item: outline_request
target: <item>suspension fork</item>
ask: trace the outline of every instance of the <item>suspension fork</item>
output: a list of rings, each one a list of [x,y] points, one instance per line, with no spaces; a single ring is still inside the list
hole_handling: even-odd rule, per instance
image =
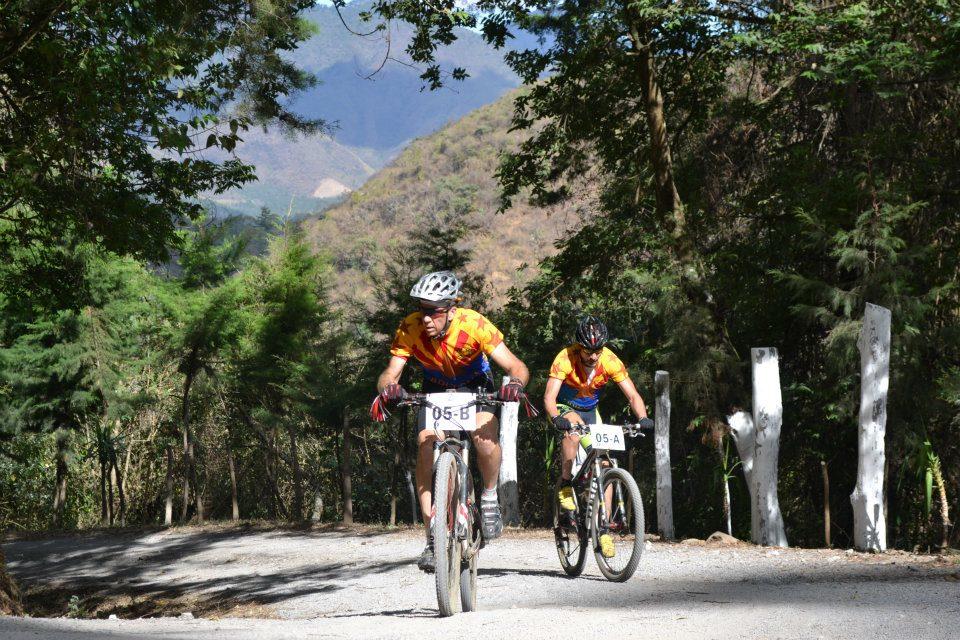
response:
[[[469,435],[460,441],[460,450],[454,453],[458,466],[458,493],[456,522],[455,531],[457,539],[462,541],[467,540],[473,515],[468,508],[468,492],[473,480],[470,476],[469,461],[471,442]]]
[[[601,462],[600,456],[596,456],[593,461],[593,471],[594,477],[591,483],[592,487],[590,500],[591,504],[594,502],[593,495],[597,496],[598,513],[596,518],[598,530],[597,532],[598,536],[607,532],[607,528],[608,518],[601,474],[603,468]],[[593,514],[591,512],[591,523]]]
[[[618,511],[625,522],[628,517],[626,510],[622,484],[618,482],[614,488],[614,496],[613,507],[611,517],[616,515]],[[609,462],[610,462],[612,468],[619,468],[617,458],[611,458]]]
[[[452,443],[447,439],[435,444],[433,454],[433,477],[435,483],[436,471],[436,465],[440,455],[445,451],[450,452],[454,457],[457,467],[458,489],[457,502],[455,506],[454,531],[455,537],[460,540],[465,540],[469,526],[468,519],[473,516],[466,510],[469,475],[469,457],[470,443],[469,439]],[[434,485],[432,499],[436,507],[436,494]]]

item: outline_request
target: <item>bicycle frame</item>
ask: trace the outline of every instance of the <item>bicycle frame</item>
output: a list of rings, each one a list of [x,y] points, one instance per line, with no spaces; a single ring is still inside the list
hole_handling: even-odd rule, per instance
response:
[[[459,485],[458,506],[458,515],[461,507],[468,513],[468,517],[474,517],[476,503],[467,509],[468,496],[472,488],[472,478],[469,466],[470,453],[472,446],[472,439],[468,431],[460,430],[458,431],[445,431],[443,439],[434,443],[433,458],[433,477],[436,473],[436,463],[442,453],[446,451],[451,453],[456,461]],[[482,536],[468,536],[470,522],[457,517],[454,533],[460,544],[463,555],[468,561],[483,545]],[[496,398],[495,394],[475,393],[475,398],[467,406],[488,405],[500,405],[505,404]],[[416,394],[403,403],[409,406],[432,407],[425,394]]]
[[[594,519],[591,511],[594,496],[603,490],[601,482],[602,471],[605,461],[610,467],[618,468],[618,461],[609,455],[609,450],[601,449],[591,446],[586,458],[581,465],[578,471],[571,479],[571,484],[576,487],[583,482],[588,475],[592,473],[585,511],[585,527],[588,534],[592,531]],[[597,523],[605,523],[610,521],[607,513],[606,500],[600,499]],[[637,425],[624,425],[624,431],[626,435],[643,435]],[[622,505],[624,501],[621,487],[616,485],[613,505]],[[583,425],[583,427],[573,429],[572,432],[583,434],[590,425]],[[598,534],[605,533],[602,529]]]
[[[436,443],[433,451],[434,475],[436,471],[436,463],[442,453],[446,451],[452,454],[457,464],[459,493],[458,498],[458,505],[466,506],[468,501],[468,494],[472,484],[469,466],[469,455],[471,447],[471,440],[469,436],[457,438],[449,437]],[[468,560],[476,550],[467,540],[467,522],[462,520],[458,516],[454,533],[459,541]],[[462,430],[459,434],[466,435]]]

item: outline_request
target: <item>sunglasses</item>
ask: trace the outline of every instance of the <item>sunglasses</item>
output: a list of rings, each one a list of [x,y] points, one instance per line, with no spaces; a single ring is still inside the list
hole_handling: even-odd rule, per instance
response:
[[[602,353],[602,349],[592,350],[584,349],[582,348],[580,353],[586,356],[592,356],[597,355]]]
[[[445,307],[434,307],[418,306],[418,311],[422,312],[426,316],[428,316],[432,318],[436,318],[446,314],[452,307],[451,306]]]

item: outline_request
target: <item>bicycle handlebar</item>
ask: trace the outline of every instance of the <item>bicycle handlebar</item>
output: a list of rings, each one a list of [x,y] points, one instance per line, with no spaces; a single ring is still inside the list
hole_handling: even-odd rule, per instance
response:
[[[470,392],[477,397],[466,406],[481,404],[488,404],[503,405],[507,402],[498,399],[496,392],[475,391]],[[404,406],[432,406],[427,397],[432,394],[422,393],[407,393],[407,397],[397,403],[397,407]]]
[[[648,433],[653,430],[653,421],[646,418],[637,423],[627,423],[620,425],[608,425],[611,426],[618,426],[623,429],[625,435],[632,437],[646,437]],[[590,425],[585,423],[571,425],[569,429],[565,429],[557,428],[562,433],[572,433],[585,434],[588,430]]]
[[[466,406],[489,405],[503,406],[509,402],[501,400],[496,392],[479,391],[469,391],[476,397]],[[431,394],[421,393],[407,393],[405,398],[396,403],[396,407],[417,406],[433,406],[426,397]],[[390,414],[379,395],[371,403],[370,415],[376,421],[381,422],[386,420]],[[531,403],[526,393],[522,392],[519,399],[520,405],[524,407],[528,417],[536,417],[539,413]]]

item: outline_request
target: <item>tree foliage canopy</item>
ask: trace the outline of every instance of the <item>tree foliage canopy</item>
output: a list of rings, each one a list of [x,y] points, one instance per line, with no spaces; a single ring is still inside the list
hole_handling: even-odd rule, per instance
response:
[[[230,155],[245,130],[254,123],[274,123],[300,130],[316,131],[324,122],[299,118],[285,106],[290,95],[314,82],[283,55],[311,34],[308,26],[297,14],[313,4],[304,0],[170,2],[166,1],[14,0],[0,7],[0,220],[0,260],[19,258],[32,267],[33,283],[48,279],[51,265],[37,265],[14,248],[92,241],[111,251],[151,260],[165,259],[177,225],[201,214],[196,198],[201,192],[219,192],[255,178],[252,167]],[[226,159],[214,159],[216,150],[227,152]]]
[[[570,185],[589,171],[601,184],[597,204],[504,308],[488,310],[510,346],[534,371],[531,392],[539,393],[551,359],[570,339],[578,314],[599,314],[610,326],[615,348],[649,402],[654,370],[670,371],[673,393],[676,527],[685,534],[706,534],[722,526],[717,478],[730,475],[722,444],[727,414],[750,403],[746,356],[752,346],[776,346],[781,356],[784,407],[779,492],[791,542],[818,544],[821,461],[827,463],[834,487],[853,487],[859,376],[856,342],[866,301],[894,312],[888,432],[890,537],[898,547],[931,543],[933,481],[943,497],[940,524],[951,543],[947,505],[960,493],[960,289],[960,142],[955,134],[960,116],[960,20],[955,3],[937,0],[759,2],[687,0],[560,2],[375,0],[367,14],[371,22],[405,20],[416,28],[408,50],[431,88],[464,77],[470,69],[443,70],[436,55],[465,26],[479,28],[494,47],[521,28],[540,37],[539,47],[506,55],[527,86],[516,100],[512,127],[527,137],[504,155],[499,170],[503,204],[521,197],[543,205],[577,196]],[[148,523],[159,519],[166,449],[183,441],[183,515],[208,503],[221,516],[235,493],[245,515],[304,518],[310,494],[329,504],[339,501],[351,425],[357,435],[357,519],[395,520],[401,472],[412,460],[405,421],[358,428],[390,335],[409,307],[408,286],[424,270],[467,267],[462,214],[477,202],[472,185],[453,179],[436,182],[436,222],[404,239],[378,264],[361,266],[375,275],[376,310],[354,303],[336,310],[326,298],[332,262],[265,215],[273,239],[265,256],[242,258],[241,246],[204,224],[182,231],[179,273],[164,279],[108,250],[156,257],[180,217],[197,214],[191,195],[244,181],[249,171],[238,162],[210,163],[192,152],[209,145],[229,150],[245,127],[264,118],[305,125],[282,109],[282,96],[308,82],[279,56],[306,33],[294,17],[301,4],[204,4],[175,12],[164,4],[19,3],[17,16],[5,10],[0,60],[2,153],[7,253],[15,259],[0,271],[5,292],[56,264],[69,266],[71,289],[54,306],[25,295],[3,297],[3,420],[11,455],[30,461],[55,456],[48,431],[68,428],[91,444],[105,427],[137,437],[108,440],[141,461],[131,514]],[[520,430],[520,482],[525,522],[544,523],[554,454],[552,433],[532,421]],[[39,505],[51,492],[38,465],[22,464],[24,499]],[[732,520],[740,534],[748,528],[744,486],[734,483]],[[841,541],[852,518],[847,501],[833,497]],[[603,415],[614,415],[624,404],[614,391],[602,403]],[[483,280],[471,279],[471,304],[483,302]],[[93,490],[73,510],[90,521]],[[652,466],[640,460],[641,486],[652,486]],[[68,63],[79,71],[58,85]]]

